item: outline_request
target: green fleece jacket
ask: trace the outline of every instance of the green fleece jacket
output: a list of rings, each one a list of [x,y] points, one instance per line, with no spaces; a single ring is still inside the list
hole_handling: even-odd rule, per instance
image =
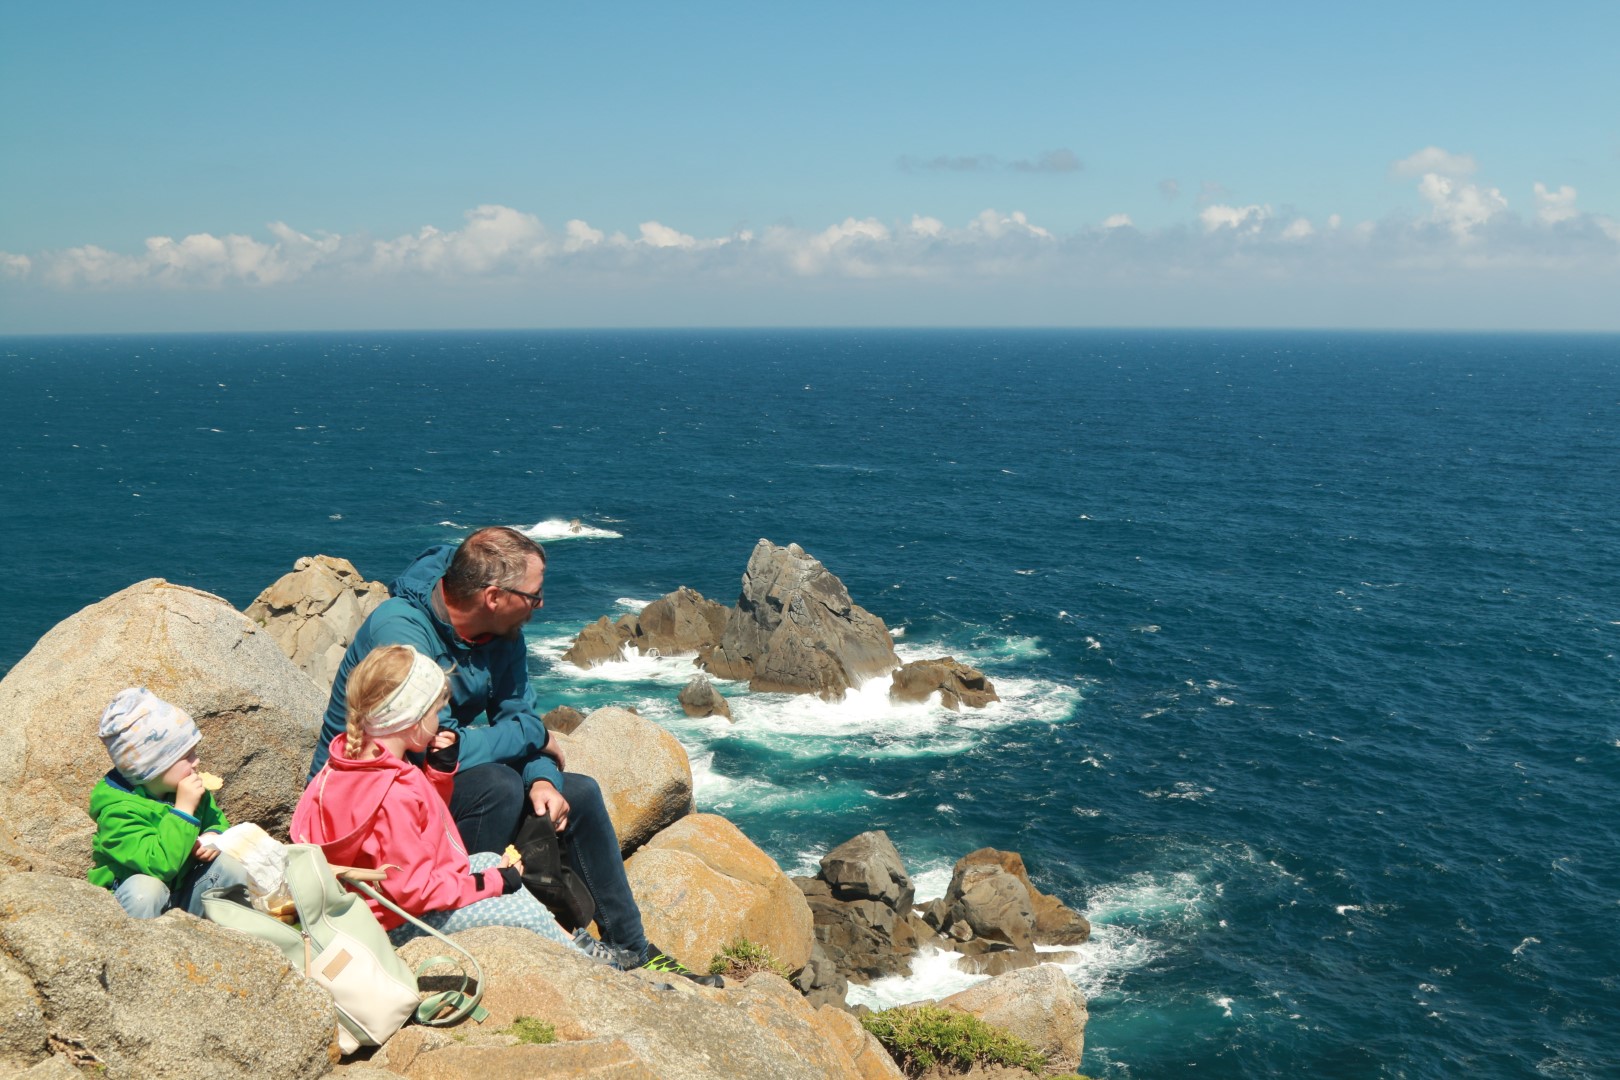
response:
[[[172,794],[163,800],[147,793],[144,787],[130,785],[117,770],[112,770],[93,788],[88,811],[98,827],[93,842],[93,865],[87,876],[92,884],[111,889],[133,875],[142,874],[156,878],[172,889],[191,861],[191,851],[202,832],[224,832],[230,825],[210,793],[205,793],[194,816],[175,809]]]

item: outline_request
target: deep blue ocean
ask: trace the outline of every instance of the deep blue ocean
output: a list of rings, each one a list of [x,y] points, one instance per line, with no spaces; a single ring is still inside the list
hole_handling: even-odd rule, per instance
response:
[[[1071,972],[1092,1002],[1084,1071],[1098,1077],[1601,1077],[1620,1071],[1620,337],[1268,332],[742,331],[162,336],[0,339],[0,501],[14,544],[0,587],[0,671],[63,617],[142,578],[159,575],[246,604],[306,553],[347,556],[366,576],[388,580],[420,550],[485,523],[517,524],[549,543],[546,606],[529,630],[541,705],[625,703],[669,727],[692,754],[700,808],[727,814],[790,871],[806,872],[829,847],[868,827],[888,830],[927,896],[941,893],[955,858],[985,844],[1023,853],[1037,883],[1090,915],[1096,934]],[[879,688],[831,705],[725,685],[737,722],[685,720],[674,700],[689,662],[645,658],[583,673],[558,658],[580,627],[686,585],[729,604],[758,538],[801,543],[895,631],[903,658],[950,654],[983,668],[1005,699],[979,714],[889,705]],[[954,989],[966,980],[935,960],[910,981],[861,991],[873,1005]]]

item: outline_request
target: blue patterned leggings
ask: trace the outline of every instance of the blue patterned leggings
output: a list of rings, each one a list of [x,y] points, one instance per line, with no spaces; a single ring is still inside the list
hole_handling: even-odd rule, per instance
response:
[[[530,930],[550,940],[576,948],[571,936],[560,926],[554,916],[525,887],[513,893],[481,900],[458,909],[430,912],[417,916],[425,923],[445,934],[486,926],[509,926]],[[407,922],[389,932],[389,940],[396,948],[413,939],[425,935],[413,924]],[[502,857],[488,851],[470,855],[471,868],[474,872],[498,868]]]

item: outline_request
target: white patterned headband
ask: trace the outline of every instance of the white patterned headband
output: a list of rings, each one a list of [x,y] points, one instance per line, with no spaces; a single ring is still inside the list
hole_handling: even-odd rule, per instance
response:
[[[363,720],[363,727],[368,734],[376,736],[393,734],[411,727],[426,715],[448,683],[448,676],[433,660],[412,649],[412,665],[407,676],[389,697]]]

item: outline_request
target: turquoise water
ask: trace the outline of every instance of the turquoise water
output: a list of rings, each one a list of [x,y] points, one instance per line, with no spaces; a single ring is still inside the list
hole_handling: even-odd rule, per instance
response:
[[[628,703],[671,729],[692,753],[700,806],[725,812],[791,871],[863,828],[886,828],[927,890],[941,891],[953,859],[984,844],[1022,851],[1038,884],[1087,912],[1097,930],[1073,974],[1093,1003],[1084,1070],[1099,1077],[1587,1077],[1620,1070],[1617,918],[1620,914],[1620,584],[1620,337],[955,331],[929,332],[406,334],[0,339],[0,499],[15,536],[15,568],[0,581],[0,668],[14,663],[56,620],[138,579],[159,575],[246,602],[305,553],[340,554],[385,580],[424,547],[485,523],[521,524],[552,544],[546,607],[529,635],[543,705]],[[730,604],[753,543],[800,542],[894,629],[904,658],[952,654],[986,670],[1005,699],[981,714],[892,706],[873,687],[836,706],[724,685],[738,722],[686,720],[674,700],[691,669],[681,658],[642,659],[581,673],[558,659],[577,629],[686,584]],[[934,963],[909,985],[865,991],[877,1003],[953,987],[960,977]]]

